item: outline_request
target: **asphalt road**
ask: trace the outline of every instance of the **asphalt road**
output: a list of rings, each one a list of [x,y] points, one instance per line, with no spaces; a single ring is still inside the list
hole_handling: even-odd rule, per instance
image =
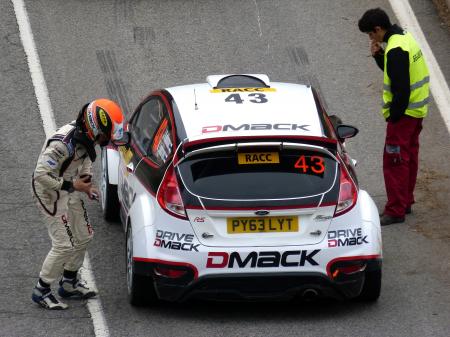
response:
[[[358,127],[361,134],[347,143],[350,151],[359,162],[358,173],[362,187],[372,195],[380,209],[386,200],[380,162],[384,139],[384,123],[378,112],[382,75],[369,55],[367,37],[358,31],[356,22],[366,9],[378,6],[387,9],[394,19],[388,1],[268,0],[129,1],[125,0],[95,1],[25,0],[56,120],[58,126],[74,118],[81,105],[94,97],[108,96],[118,101],[128,111],[132,110],[145,95],[155,88],[203,81],[207,75],[225,73],[266,73],[274,81],[311,83],[319,89],[329,112]],[[450,336],[450,208],[448,204],[450,197],[450,137],[433,102],[421,138],[421,166],[417,191],[417,203],[406,223],[383,228],[384,262],[382,295],[376,304],[322,302],[318,303],[214,304],[199,302],[180,305],[163,304],[154,308],[134,308],[126,301],[124,248],[124,236],[119,225],[103,222],[98,204],[90,204],[89,212],[97,234],[89,251],[94,274],[111,336]],[[0,4],[0,89],[2,100],[0,107],[0,170],[0,255],[2,300],[0,306],[0,336],[94,336],[94,328],[85,302],[70,301],[71,309],[63,312],[49,312],[36,307],[29,299],[42,262],[50,246],[46,231],[31,197],[30,177],[45,136],[11,1],[2,0]],[[410,0],[411,4],[447,81],[450,77],[450,32],[440,22],[431,0]]]

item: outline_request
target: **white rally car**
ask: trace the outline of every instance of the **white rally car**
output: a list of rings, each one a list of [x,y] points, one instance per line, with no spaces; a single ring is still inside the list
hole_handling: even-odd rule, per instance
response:
[[[374,301],[379,297],[381,285],[382,243],[377,208],[367,192],[359,189],[352,160],[346,152],[342,141],[355,135],[358,130],[350,125],[336,125],[325,112],[314,89],[306,85],[271,82],[265,74],[246,75],[213,75],[207,77],[207,83],[179,86],[155,91],[146,98],[128,118],[128,145],[108,148],[102,152],[102,207],[105,218],[112,220],[120,216],[126,235],[127,281],[130,303],[135,304],[163,300],[182,301],[192,298],[237,300],[253,300],[325,297]]]

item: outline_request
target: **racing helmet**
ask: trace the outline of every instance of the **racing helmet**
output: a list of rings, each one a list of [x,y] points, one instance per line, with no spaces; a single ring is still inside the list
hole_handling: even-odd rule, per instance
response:
[[[86,106],[84,114],[84,124],[88,138],[93,142],[98,140],[101,135],[105,135],[108,141],[121,139],[123,136],[123,126],[124,118],[122,110],[118,104],[108,99],[100,98],[102,99],[97,99],[91,102]]]

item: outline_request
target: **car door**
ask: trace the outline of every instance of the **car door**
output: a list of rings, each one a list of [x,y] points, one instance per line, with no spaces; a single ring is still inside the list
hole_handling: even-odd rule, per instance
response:
[[[138,108],[131,119],[129,128],[131,137],[129,152],[122,155],[122,159],[123,165],[121,169],[125,178],[122,190],[124,203],[124,207],[128,210],[132,203],[135,193],[141,191],[147,191],[151,194],[155,195],[161,179],[164,172],[163,168],[165,164],[171,156],[173,151],[172,132],[172,125],[169,117],[166,103],[161,96],[156,94],[147,98]]]

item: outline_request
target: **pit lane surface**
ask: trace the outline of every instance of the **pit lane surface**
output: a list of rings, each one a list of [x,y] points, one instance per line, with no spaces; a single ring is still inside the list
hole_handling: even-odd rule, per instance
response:
[[[26,5],[58,127],[74,117],[81,105],[94,97],[107,96],[117,99],[128,112],[153,88],[203,81],[209,73],[267,73],[272,80],[311,83],[320,89],[330,114],[337,113],[343,120],[360,128],[360,135],[348,142],[349,151],[359,161],[358,172],[362,187],[368,190],[381,208],[385,201],[380,159],[384,140],[384,123],[378,113],[382,76],[369,55],[367,37],[358,31],[356,22],[366,9],[379,6],[391,12],[388,1],[205,1],[71,1],[27,0]],[[450,218],[448,202],[450,194],[449,136],[434,103],[422,134],[421,169],[417,191],[418,202],[406,223],[383,228],[384,250],[383,290],[379,302],[373,305],[352,303],[280,304],[259,305],[192,303],[177,305],[164,304],[156,308],[133,308],[126,301],[124,239],[120,226],[103,222],[98,205],[91,204],[89,210],[97,234],[89,252],[106,319],[111,336],[348,336],[450,336],[450,287],[448,279],[450,268]],[[85,303],[70,301],[71,309],[63,312],[47,312],[33,305],[30,298],[42,261],[49,248],[49,239],[31,198],[30,177],[44,138],[44,133],[12,6],[8,0],[0,2],[1,49],[0,67],[2,96],[0,132],[1,176],[0,225],[3,231],[0,240],[3,300],[0,306],[0,336],[94,336],[94,329]],[[443,72],[450,79],[450,42],[448,30],[440,24],[431,1],[414,0],[411,4]]]

